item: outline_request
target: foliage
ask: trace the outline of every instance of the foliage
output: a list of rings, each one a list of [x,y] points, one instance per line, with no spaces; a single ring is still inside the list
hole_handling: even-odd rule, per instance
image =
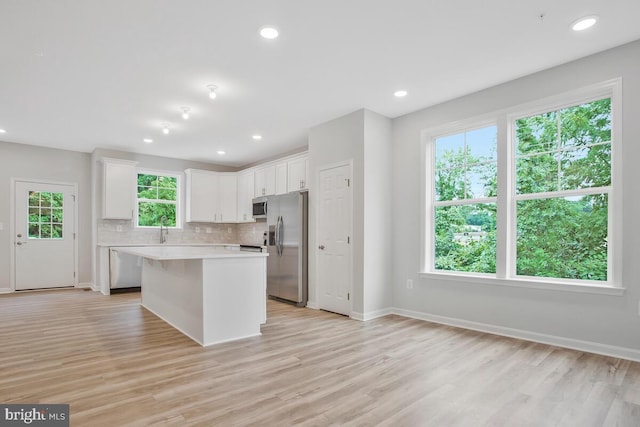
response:
[[[138,174],[138,226],[160,226],[160,221],[163,216],[167,218],[165,225],[172,227],[176,227],[177,189],[177,178],[171,176],[144,174]]]
[[[606,190],[592,194],[562,194],[566,197],[553,196],[553,192],[605,187],[611,185],[611,99],[605,99],[516,120],[516,194],[544,193],[534,199],[517,201],[516,230],[517,234],[516,273],[520,275],[574,279],[607,280],[608,195]],[[492,203],[475,203],[435,207],[435,269],[488,273],[495,273],[496,241],[496,205]],[[478,196],[469,191],[472,186],[466,165],[479,160],[470,158],[468,150],[458,148],[444,151],[436,162],[436,200],[454,200],[471,199]],[[496,165],[490,162],[482,164],[480,176],[484,190],[480,197],[492,197],[497,195]],[[466,239],[463,233],[467,233],[479,226],[483,233],[476,233],[476,239]]]

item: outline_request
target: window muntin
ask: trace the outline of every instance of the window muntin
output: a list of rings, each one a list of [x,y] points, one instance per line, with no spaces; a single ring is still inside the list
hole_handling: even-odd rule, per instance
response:
[[[140,171],[137,176],[137,225],[140,227],[159,227],[161,219],[165,216],[166,220],[163,225],[174,228],[178,226],[178,209],[179,177],[176,175],[164,174],[152,172],[147,173]]]
[[[496,126],[487,126],[451,135],[435,138],[434,197],[433,209],[434,227],[434,244],[433,269],[438,270],[496,274],[496,211],[497,177]]]
[[[64,200],[64,194],[55,192],[47,192],[29,191],[28,204],[28,239],[63,239]]]

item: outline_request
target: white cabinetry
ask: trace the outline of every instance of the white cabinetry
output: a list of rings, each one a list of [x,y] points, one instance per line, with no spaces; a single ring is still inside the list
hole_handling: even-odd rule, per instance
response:
[[[214,215],[214,222],[237,222],[237,177],[235,173],[225,173],[219,175],[219,179],[217,191],[218,205],[217,211]]]
[[[189,169],[185,171],[186,181],[185,187],[186,189],[186,222],[214,222],[218,207],[217,186],[218,188],[218,174],[213,172]]]
[[[218,222],[231,223],[237,221],[237,178],[235,173],[219,173],[215,172],[191,169],[185,170],[186,182],[185,186],[186,190],[186,222]]]
[[[288,192],[304,190],[308,189],[308,157],[305,156],[288,161]]]
[[[255,181],[254,196],[257,197],[271,195],[275,194],[276,188],[276,170],[275,165],[271,165],[257,170],[255,172]]]
[[[253,216],[252,201],[254,194],[254,171],[244,171],[237,174],[237,216],[238,222],[254,222]]]
[[[279,195],[282,194],[286,194],[288,191],[288,182],[287,178],[288,174],[288,166],[287,162],[276,164],[275,169],[275,194]]]
[[[136,168],[137,162],[115,159],[103,158],[101,160],[103,164],[103,178],[102,219],[119,219],[132,220],[133,216],[134,200],[136,187]]]

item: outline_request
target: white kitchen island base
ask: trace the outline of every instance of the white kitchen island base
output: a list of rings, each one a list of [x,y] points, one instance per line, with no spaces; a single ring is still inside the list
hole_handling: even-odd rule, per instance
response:
[[[198,343],[204,346],[260,335],[260,325],[266,321],[266,254],[220,256],[180,259],[154,256],[150,257],[137,248],[131,248],[126,251],[146,257],[143,262],[141,294],[142,298],[141,305]]]

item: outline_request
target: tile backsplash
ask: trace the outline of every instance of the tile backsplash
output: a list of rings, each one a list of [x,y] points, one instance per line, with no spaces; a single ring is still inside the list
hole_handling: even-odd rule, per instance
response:
[[[203,243],[235,243],[253,245],[261,245],[263,241],[263,234],[267,228],[265,220],[259,220],[254,223],[232,224],[206,223],[185,223],[182,229],[169,229],[166,244]],[[136,228],[131,221],[121,220],[98,220],[97,229],[97,240],[98,244],[116,245],[121,244],[146,244],[159,243],[160,234],[158,229]]]

